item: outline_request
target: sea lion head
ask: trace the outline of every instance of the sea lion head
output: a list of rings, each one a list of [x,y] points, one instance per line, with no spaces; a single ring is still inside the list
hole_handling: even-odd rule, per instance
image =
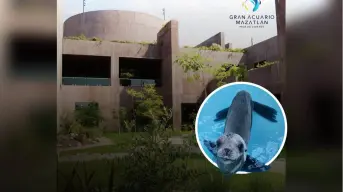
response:
[[[225,134],[223,135],[218,139],[216,143],[217,149],[217,164],[219,168],[223,173],[227,175],[231,175],[235,173],[240,170],[246,160],[247,150],[247,146],[245,142],[241,136],[237,134],[233,133],[228,133],[230,134]]]

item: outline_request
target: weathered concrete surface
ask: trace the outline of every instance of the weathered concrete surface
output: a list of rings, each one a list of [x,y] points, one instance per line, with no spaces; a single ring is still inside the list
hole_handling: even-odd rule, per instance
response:
[[[210,45],[214,44],[217,44],[224,48],[225,48],[225,36],[223,32],[219,32],[219,33],[215,35],[204,41],[195,47],[207,46],[206,47],[212,46]]]
[[[246,52],[244,55],[243,61],[242,62],[246,64],[248,68],[249,69],[254,67],[253,64],[264,60],[269,61],[275,61],[279,59],[279,49],[277,36],[271,38],[246,48]]]
[[[79,14],[71,17],[65,21],[64,26],[64,36],[77,36],[83,34],[88,37],[98,37],[105,40],[117,40],[140,41],[147,41],[151,42],[156,40],[156,35],[162,27],[165,22],[164,20],[154,16],[143,13],[134,12],[130,11],[106,10],[99,11],[92,11]]]
[[[64,36],[78,35],[82,28],[86,31],[85,35],[90,36],[96,36],[106,40],[117,40],[144,41],[157,40],[157,45],[147,45],[124,43],[116,43],[107,41],[97,42],[89,41],[63,40],[62,49],[63,54],[108,56],[111,57],[111,86],[105,87],[65,86],[61,85],[61,75],[58,76],[59,90],[59,115],[63,112],[73,110],[75,102],[96,100],[100,105],[104,107],[103,111],[108,118],[112,117],[112,110],[118,111],[120,106],[130,107],[132,102],[125,92],[126,88],[121,86],[119,82],[119,57],[153,58],[158,59],[162,59],[162,87],[158,88],[158,92],[162,94],[165,104],[169,107],[173,107],[173,120],[174,128],[181,128],[181,103],[193,103],[200,102],[205,98],[205,87],[211,87],[206,92],[208,94],[216,88],[212,75],[205,73],[201,81],[193,82],[187,81],[187,77],[183,72],[181,68],[174,63],[177,56],[183,53],[188,53],[198,51],[191,48],[179,48],[178,27],[177,21],[171,21],[162,28],[164,21],[149,15],[127,11],[94,11],[85,13],[85,24],[82,26],[80,22],[82,15],[77,15],[70,18],[64,23]],[[213,66],[225,63],[230,63],[234,64],[245,63],[250,69],[253,64],[262,60],[273,61],[278,59],[278,42],[276,36],[263,42],[259,43],[247,48],[247,53],[238,53],[203,51],[199,53],[210,60],[209,64]],[[276,65],[263,69],[259,69],[249,72],[249,81],[262,85],[274,93],[280,93],[282,88],[282,83],[280,80],[280,71]],[[198,46],[211,46],[214,42],[224,47],[233,47],[230,43],[225,44],[224,39],[224,34],[220,32],[202,43]],[[113,130],[117,130],[119,125],[119,121],[111,119],[108,127]],[[58,68],[61,72],[61,59],[58,62]],[[234,81],[234,78],[229,78],[228,82]]]
[[[126,94],[124,87],[120,86],[119,79],[119,57],[148,58],[159,58],[158,49],[157,45],[148,45],[125,43],[119,43],[103,41],[101,42],[91,41],[75,40],[63,39],[62,52],[64,54],[79,55],[87,55],[106,56],[111,57],[111,86],[68,86],[62,85],[61,76],[58,76],[60,98],[59,99],[59,114],[71,113],[75,106],[75,102],[88,102],[95,101],[99,103],[102,112],[107,121],[107,128],[110,130],[118,130],[119,123],[118,120],[112,118],[112,110],[119,111],[120,105],[120,97]],[[61,60],[57,65],[62,66]]]
[[[163,58],[162,69],[162,82],[165,83],[162,89],[163,93],[164,101],[167,106],[173,108],[173,125],[174,129],[181,129],[181,106],[179,103],[181,102],[182,82],[180,79],[180,74],[182,74],[180,67],[174,64],[179,50],[178,25],[178,21],[172,20],[166,24],[157,35],[158,37],[158,44],[160,47],[160,57]]]
[[[206,72],[203,73],[198,81],[191,81],[187,80],[187,74],[184,74],[181,70],[182,74],[182,103],[196,103],[202,96],[204,90],[213,79],[213,77],[210,73]],[[243,56],[243,53],[222,52],[218,52],[203,50],[199,51],[195,49],[189,48],[181,48],[180,50],[179,57],[186,53],[191,55],[192,54],[198,53],[208,61],[207,64],[213,67],[216,67],[224,63],[239,64]],[[211,88],[207,90],[208,94],[215,89]]]
[[[62,46],[62,54],[83,55],[106,56],[129,57],[136,57],[159,58],[158,51],[158,47],[155,45],[150,45],[130,43],[121,43],[105,41],[91,41],[77,40],[63,39]]]
[[[249,82],[255,83],[264,87],[270,91],[274,94],[279,94],[283,91],[282,90],[281,73],[279,69],[279,63],[265,67],[252,70],[248,72],[248,78]]]

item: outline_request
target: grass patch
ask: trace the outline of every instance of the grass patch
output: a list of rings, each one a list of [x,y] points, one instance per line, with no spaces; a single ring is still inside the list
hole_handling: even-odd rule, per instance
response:
[[[125,132],[118,134],[120,133],[112,133],[108,132],[110,133],[104,133],[104,137],[108,138],[109,139],[113,142],[114,145],[124,145],[132,142],[133,137],[137,136],[140,133],[129,132]]]
[[[337,165],[341,165],[341,149],[321,149],[314,152],[301,151],[289,150],[287,154],[287,162],[289,166],[287,166],[287,171],[291,172],[295,172],[299,175],[299,179],[304,179],[308,180],[312,179],[314,180],[319,178],[317,174],[321,174],[326,177],[330,177],[334,178],[331,181],[335,179],[340,179],[341,177],[340,169],[337,169]]]
[[[128,150],[128,146],[123,146],[109,145],[106,145],[102,146],[97,146],[89,148],[83,149],[79,149],[63,151],[60,152],[59,156],[70,156],[80,154],[102,154],[113,153],[117,153],[124,152]]]
[[[104,137],[105,137],[111,140],[113,144],[112,145],[96,146],[88,148],[82,149],[69,150],[65,151],[61,151],[59,155],[62,156],[69,156],[84,153],[92,154],[99,153],[101,154],[112,153],[126,152],[130,149],[132,141],[132,139],[140,134],[148,134],[143,132],[138,133],[130,132],[125,132],[123,133],[104,133]],[[171,131],[169,132],[170,136],[181,136],[187,134],[192,134],[192,132],[190,131]]]
[[[194,134],[194,132],[190,131],[180,131],[176,130],[174,131],[169,131],[170,136],[174,137],[188,135]]]
[[[268,172],[262,173],[257,173],[245,175],[235,175],[230,178],[226,178],[211,164],[203,157],[192,157],[189,162],[189,166],[194,169],[206,172],[207,173],[197,178],[196,182],[191,184],[200,190],[197,191],[226,191],[231,190],[237,192],[264,191],[262,192],[271,191],[284,191],[284,184],[285,176],[281,174]],[[85,162],[86,169],[88,173],[95,172],[90,185],[105,187],[108,183],[109,163],[104,160],[96,160],[96,161]],[[65,186],[67,183],[65,179],[71,176],[74,165],[75,167],[75,162],[59,162],[59,172],[58,187]],[[123,182],[120,177],[123,172],[125,172],[120,164],[115,163],[114,169],[115,171],[114,178],[114,182]],[[83,175],[85,172],[84,166],[78,166],[77,171],[79,175]]]
[[[284,146],[281,152],[277,158],[286,158],[286,150]]]

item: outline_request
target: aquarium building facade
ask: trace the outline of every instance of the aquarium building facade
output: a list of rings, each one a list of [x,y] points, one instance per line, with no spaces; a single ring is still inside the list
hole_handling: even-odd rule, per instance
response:
[[[133,108],[132,98],[126,92],[127,88],[140,89],[145,84],[155,84],[158,92],[162,95],[166,106],[173,108],[173,125],[177,130],[188,118],[188,113],[196,109],[204,98],[204,89],[211,93],[215,88],[215,82],[210,75],[204,74],[205,83],[187,81],[187,76],[175,62],[177,56],[197,50],[196,48],[180,48],[179,43],[178,21],[172,20],[167,22],[162,19],[146,14],[136,12],[107,10],[105,11],[93,11],[73,16],[65,21],[63,27],[63,33],[60,37],[62,54],[60,56],[58,64],[58,110],[60,116],[72,112],[76,107],[81,106],[93,101],[98,103],[107,124],[108,130],[117,130],[119,125],[118,119],[113,118],[113,111],[119,111],[120,107]],[[275,37],[247,48],[245,53],[238,52],[204,51],[199,52],[205,57],[210,58],[209,64],[213,66],[224,63],[240,64],[245,65],[250,69],[264,61],[274,61],[279,58],[277,38]],[[249,71],[248,80],[263,86],[280,98],[282,91],[282,84],[277,63],[270,66]],[[197,46],[210,46],[215,43],[223,47],[230,48],[232,44],[225,41],[224,34],[220,32],[205,40]],[[94,39],[84,40],[81,35]],[[234,78],[229,78],[227,82],[233,82]],[[134,76],[124,76],[128,73]]]

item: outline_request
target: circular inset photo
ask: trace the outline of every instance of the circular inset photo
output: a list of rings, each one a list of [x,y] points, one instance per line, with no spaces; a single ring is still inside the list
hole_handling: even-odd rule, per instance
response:
[[[240,174],[244,174],[254,172],[262,172],[270,170],[270,165],[277,157],[280,154],[285,142],[287,134],[287,122],[285,113],[280,103],[274,95],[263,87],[252,83],[244,82],[235,82],[220,87],[211,93],[204,101],[200,107],[196,118],[195,129],[197,142],[203,154],[212,164],[220,169],[225,175]]]

